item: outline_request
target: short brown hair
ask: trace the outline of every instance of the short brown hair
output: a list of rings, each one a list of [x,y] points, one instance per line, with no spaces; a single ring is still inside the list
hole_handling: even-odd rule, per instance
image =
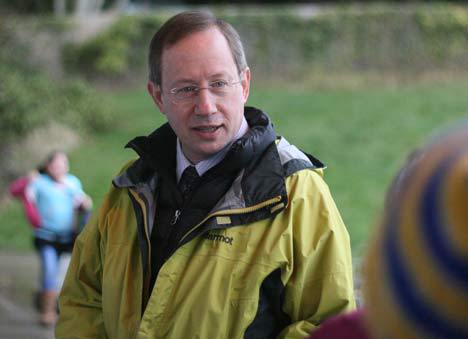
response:
[[[245,54],[239,35],[233,27],[225,21],[216,17],[209,12],[193,11],[187,11],[178,14],[169,19],[156,33],[153,37],[150,44],[148,61],[149,67],[149,80],[157,85],[161,85],[162,80],[161,75],[161,66],[162,54],[164,49],[173,45],[184,38],[194,33],[206,30],[212,27],[216,27],[223,34],[227,41],[234,59],[238,72],[241,73],[247,66]]]

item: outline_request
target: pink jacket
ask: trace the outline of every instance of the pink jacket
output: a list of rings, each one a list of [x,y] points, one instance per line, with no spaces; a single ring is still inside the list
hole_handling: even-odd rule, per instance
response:
[[[21,177],[10,184],[9,189],[11,195],[21,200],[24,210],[26,217],[34,229],[40,227],[41,219],[40,221],[40,216],[34,203],[27,198],[26,192],[26,188],[30,180],[27,176],[23,176],[25,177]]]
[[[338,315],[327,320],[316,330],[307,339],[371,339],[371,337],[364,322],[364,309],[360,309],[350,313]]]

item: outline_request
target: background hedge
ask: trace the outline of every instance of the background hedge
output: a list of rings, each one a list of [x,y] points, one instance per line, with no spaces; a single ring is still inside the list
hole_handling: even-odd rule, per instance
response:
[[[260,7],[256,10],[241,7],[236,10],[224,7],[215,7],[214,12],[229,21],[240,33],[245,45],[248,60],[256,74],[268,79],[273,75],[281,78],[300,79],[312,77],[318,73],[369,72],[395,75],[404,77],[434,71],[466,72],[468,64],[468,7],[450,4],[416,5],[379,4],[381,5],[320,7],[308,14],[289,9],[271,7],[267,9]],[[83,44],[69,45],[65,48],[64,57],[68,70],[84,74],[89,78],[99,78],[124,79],[145,74],[147,46],[153,34],[167,18],[167,13],[124,17],[103,33]]]

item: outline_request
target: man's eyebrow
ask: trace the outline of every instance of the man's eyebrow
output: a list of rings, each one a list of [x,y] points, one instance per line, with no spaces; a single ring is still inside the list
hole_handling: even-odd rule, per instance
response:
[[[177,81],[172,82],[170,87],[174,87],[179,86],[182,84],[198,84],[196,83],[198,82],[191,78],[183,78],[179,79],[175,80]]]
[[[215,73],[209,76],[211,77],[208,78],[217,78],[222,77],[226,77],[229,75],[225,72],[217,72],[219,73]]]
[[[170,87],[173,88],[181,85],[182,84],[199,84],[199,81],[196,80],[192,78],[187,78],[183,77],[179,79],[178,79],[173,82],[172,82]],[[226,72],[221,71],[212,74],[208,76],[205,80],[209,81],[215,79],[219,79],[221,78],[224,79],[232,77]]]

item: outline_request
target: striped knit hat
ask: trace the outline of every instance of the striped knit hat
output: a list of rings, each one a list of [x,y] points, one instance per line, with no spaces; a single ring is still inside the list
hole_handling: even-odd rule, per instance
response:
[[[388,194],[386,209],[377,235],[372,244],[366,260],[364,293],[369,325],[375,338],[467,339],[468,335],[468,124],[464,124],[435,139],[414,156],[396,178]]]

